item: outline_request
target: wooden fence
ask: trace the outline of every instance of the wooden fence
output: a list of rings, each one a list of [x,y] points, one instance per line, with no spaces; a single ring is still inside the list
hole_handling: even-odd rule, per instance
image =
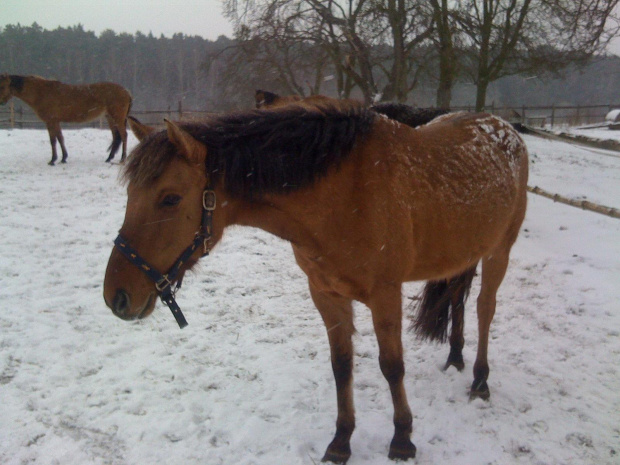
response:
[[[4,107],[0,107],[0,128],[37,129],[44,129],[45,125],[27,105],[13,99]],[[132,109],[130,114],[146,124],[162,124],[164,118],[175,120],[197,120],[216,113],[204,110],[184,110],[180,101],[176,109],[169,108],[165,110],[146,110]],[[81,128],[85,127],[100,128],[107,128],[107,122],[103,116],[88,123],[63,123],[63,128]]]
[[[545,127],[550,126],[585,125],[604,122],[606,114],[614,108],[620,108],[619,105],[569,106],[505,107],[498,108],[491,106],[484,110],[498,115],[512,122],[518,122],[528,126],[536,126]],[[180,101],[176,110],[132,110],[131,114],[146,124],[153,125],[161,124],[164,118],[172,119],[197,120],[216,113],[199,110],[184,110]],[[10,100],[8,109],[0,109],[0,128],[44,128],[44,125],[28,107],[21,105],[17,106]],[[545,191],[537,186],[528,186],[528,192],[543,196],[558,202],[620,219],[620,210],[583,200],[578,201]],[[90,123],[90,127],[106,127],[106,123],[102,117]],[[472,111],[473,107],[459,107],[452,110],[463,110]],[[84,127],[84,124],[75,125],[65,124],[66,127]]]
[[[530,106],[512,107],[492,105],[485,107],[485,111],[495,114],[511,122],[519,122],[530,126],[543,127],[588,125],[599,123],[604,123],[606,114],[613,109],[620,109],[620,103],[603,105],[575,106],[556,105],[546,106]],[[44,124],[39,120],[29,107],[18,100],[12,99],[6,107],[0,107],[0,128],[45,128]],[[200,119],[215,113],[205,110],[190,110],[184,109],[180,100],[175,108],[149,110],[133,109],[131,114],[147,124],[160,124],[165,117],[174,120],[185,119]],[[103,117],[88,124],[89,127],[97,127],[104,128],[108,125]],[[474,106],[453,107],[454,111],[464,110],[473,111]],[[85,127],[85,124],[64,124],[63,127]]]

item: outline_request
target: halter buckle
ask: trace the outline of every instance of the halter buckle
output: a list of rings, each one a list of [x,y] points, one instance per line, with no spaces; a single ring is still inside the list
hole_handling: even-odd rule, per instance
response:
[[[168,275],[163,275],[162,279],[154,284],[158,292],[161,293],[167,288],[172,286],[172,282],[168,279]]]
[[[204,210],[209,211],[214,211],[216,207],[216,195],[214,191],[212,190],[205,190],[203,193],[203,206]]]

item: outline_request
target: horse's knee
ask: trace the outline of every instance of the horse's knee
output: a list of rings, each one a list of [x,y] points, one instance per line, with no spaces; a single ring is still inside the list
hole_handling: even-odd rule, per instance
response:
[[[404,368],[404,363],[402,357],[398,358],[388,358],[384,356],[379,356],[379,364],[382,372],[387,381],[391,385],[401,382],[404,376],[405,369]]]

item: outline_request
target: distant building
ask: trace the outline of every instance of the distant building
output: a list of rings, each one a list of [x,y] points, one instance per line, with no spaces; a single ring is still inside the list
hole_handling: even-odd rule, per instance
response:
[[[615,109],[608,112],[608,113],[605,118],[606,120],[609,124],[609,129],[618,130],[620,130],[620,109]]]

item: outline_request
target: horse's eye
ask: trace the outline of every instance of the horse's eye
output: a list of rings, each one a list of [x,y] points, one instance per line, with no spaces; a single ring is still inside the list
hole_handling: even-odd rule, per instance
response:
[[[173,207],[179,204],[182,198],[181,196],[174,194],[170,194],[165,196],[163,200],[161,201],[160,206],[165,207]]]

